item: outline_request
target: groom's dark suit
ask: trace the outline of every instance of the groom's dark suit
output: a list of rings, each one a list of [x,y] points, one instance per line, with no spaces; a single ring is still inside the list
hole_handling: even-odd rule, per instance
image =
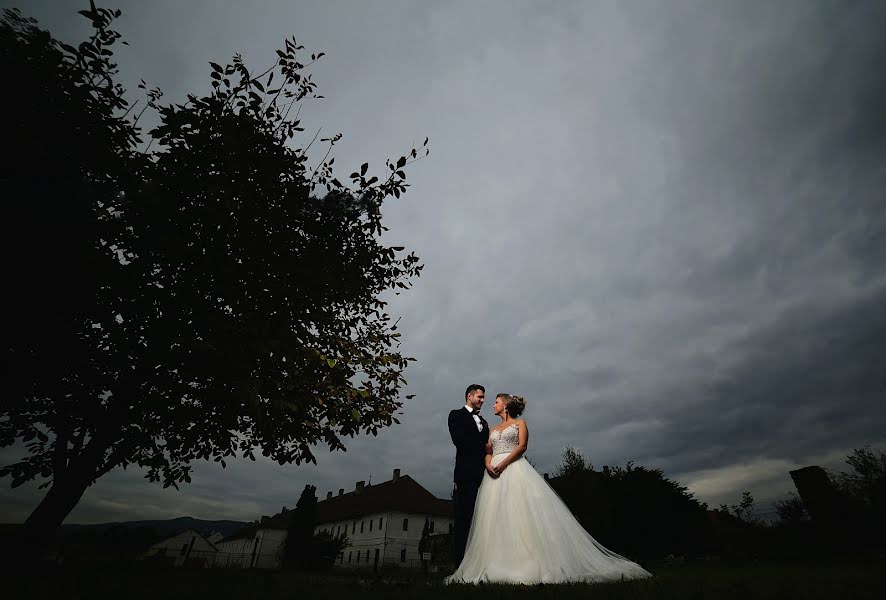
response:
[[[489,429],[485,420],[480,416],[480,430],[472,414],[464,407],[450,412],[448,420],[449,430],[453,443],[457,448],[454,478],[456,488],[455,499],[455,563],[457,568],[464,556],[478,490],[484,476],[486,447],[489,435]]]

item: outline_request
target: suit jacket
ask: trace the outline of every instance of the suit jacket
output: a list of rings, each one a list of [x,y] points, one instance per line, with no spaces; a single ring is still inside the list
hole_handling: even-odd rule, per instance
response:
[[[489,429],[485,419],[481,418],[482,429],[478,431],[476,423],[471,413],[461,408],[450,412],[448,420],[448,425],[451,438],[456,448],[456,460],[454,472],[454,481],[458,487],[459,484],[477,485],[481,483],[485,469],[485,462],[486,446],[489,435]]]

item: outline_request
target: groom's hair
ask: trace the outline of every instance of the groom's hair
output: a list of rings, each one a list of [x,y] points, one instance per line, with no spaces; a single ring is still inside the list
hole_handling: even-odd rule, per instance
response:
[[[485,394],[485,390],[484,386],[477,384],[471,384],[466,388],[465,395],[466,400],[469,395],[477,390],[483,391]]]

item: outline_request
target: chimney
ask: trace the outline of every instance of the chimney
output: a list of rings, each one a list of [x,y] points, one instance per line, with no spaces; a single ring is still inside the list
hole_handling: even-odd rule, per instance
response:
[[[365,481],[357,481],[356,484],[355,494],[358,495],[363,491],[365,485]]]
[[[398,468],[393,470],[393,477],[392,481],[396,483],[399,480],[400,476],[400,469]]]
[[[545,481],[548,481],[549,479],[549,475],[548,473],[544,473],[543,476]]]
[[[332,498],[332,491],[328,491],[327,494],[326,500],[328,500]]]
[[[344,489],[342,488],[340,488],[338,492],[338,496],[342,496],[344,492]]]

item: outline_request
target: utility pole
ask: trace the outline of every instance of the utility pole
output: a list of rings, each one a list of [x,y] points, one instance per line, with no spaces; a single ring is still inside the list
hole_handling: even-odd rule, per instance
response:
[[[386,555],[386,547],[387,533],[387,529],[389,525],[390,513],[385,513],[385,521],[383,526],[384,528],[383,540],[382,559],[381,557],[382,566],[384,566],[384,562]]]

